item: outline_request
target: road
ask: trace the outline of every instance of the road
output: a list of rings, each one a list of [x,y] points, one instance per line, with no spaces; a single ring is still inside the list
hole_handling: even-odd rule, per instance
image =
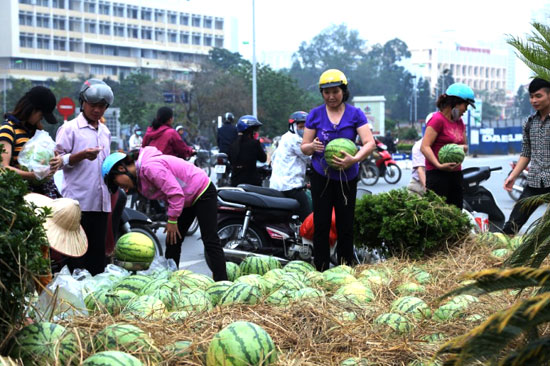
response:
[[[493,172],[489,180],[482,185],[493,193],[498,205],[504,213],[506,218],[508,218],[515,202],[510,198],[508,194],[503,188],[503,183],[510,169],[509,163],[513,160],[517,160],[519,156],[510,155],[506,156],[490,156],[473,158],[468,156],[463,164],[463,168],[478,166],[502,167],[502,170]],[[205,262],[202,242],[200,239],[200,230],[192,236],[186,238],[183,244],[180,265],[180,269],[189,269],[195,272],[210,275],[212,275]],[[404,187],[408,184],[411,174],[411,170],[403,169],[403,174],[401,180],[395,185],[388,184],[381,178],[375,186],[363,186],[375,194],[385,192],[397,188]],[[541,217],[545,208],[541,206],[532,216],[522,230],[523,231],[537,218]],[[159,239],[164,243],[165,235],[158,232]]]

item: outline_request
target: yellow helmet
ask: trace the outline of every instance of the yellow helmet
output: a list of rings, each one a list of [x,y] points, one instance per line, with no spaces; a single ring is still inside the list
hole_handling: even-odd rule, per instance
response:
[[[322,73],[319,80],[319,86],[321,89],[338,86],[343,85],[347,85],[347,78],[343,72],[337,69],[329,69]]]

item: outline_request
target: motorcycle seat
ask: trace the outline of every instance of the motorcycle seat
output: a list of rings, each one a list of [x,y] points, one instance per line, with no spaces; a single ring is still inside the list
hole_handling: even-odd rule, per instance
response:
[[[286,198],[282,192],[274,189],[259,186],[248,184],[239,184],[238,187],[244,189],[244,191],[257,193],[259,194],[273,197]]]
[[[474,186],[485,180],[489,179],[490,175],[490,167],[471,167],[462,170],[463,180],[463,185],[465,188]]]
[[[299,207],[298,201],[290,198],[273,197],[251,192],[247,192],[228,190],[222,190],[218,192],[218,194],[222,200],[235,203],[266,209],[290,211],[296,211]]]

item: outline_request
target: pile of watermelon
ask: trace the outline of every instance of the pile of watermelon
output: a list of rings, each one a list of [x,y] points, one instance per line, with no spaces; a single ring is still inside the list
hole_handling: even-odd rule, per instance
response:
[[[464,149],[460,146],[456,144],[447,144],[440,148],[438,155],[438,159],[441,164],[447,163],[455,163],[460,164],[464,161],[465,155]]]

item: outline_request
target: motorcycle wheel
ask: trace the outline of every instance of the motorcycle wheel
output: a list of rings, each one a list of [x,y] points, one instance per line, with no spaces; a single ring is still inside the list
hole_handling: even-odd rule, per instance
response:
[[[186,234],[186,236],[192,236],[197,231],[199,226],[197,217],[195,217],[195,218],[188,230]]]
[[[395,163],[391,163],[386,166],[384,177],[385,181],[390,184],[394,184],[398,183],[401,178],[402,173],[401,170],[398,165],[394,164]]]
[[[527,186],[527,180],[525,175],[521,174],[520,174],[514,183],[514,186],[512,190],[508,192],[509,196],[515,201],[517,201],[523,192],[516,188],[516,186],[521,187],[523,188]]]
[[[154,242],[156,250],[156,256],[160,256],[159,257],[163,256],[163,249],[159,239],[158,238],[154,232],[148,227],[144,225],[130,222],[130,232],[138,232],[146,235],[147,236]]]
[[[238,236],[243,224],[243,219],[229,219],[219,224],[218,229],[218,234],[223,248],[255,252],[260,251],[263,247],[267,246],[267,239],[264,233],[259,230],[254,224],[250,223],[244,238],[240,243],[238,240]]]
[[[364,162],[360,164],[360,179],[363,184],[371,186],[371,185],[375,185],[378,181],[379,177],[379,169],[374,163]]]

